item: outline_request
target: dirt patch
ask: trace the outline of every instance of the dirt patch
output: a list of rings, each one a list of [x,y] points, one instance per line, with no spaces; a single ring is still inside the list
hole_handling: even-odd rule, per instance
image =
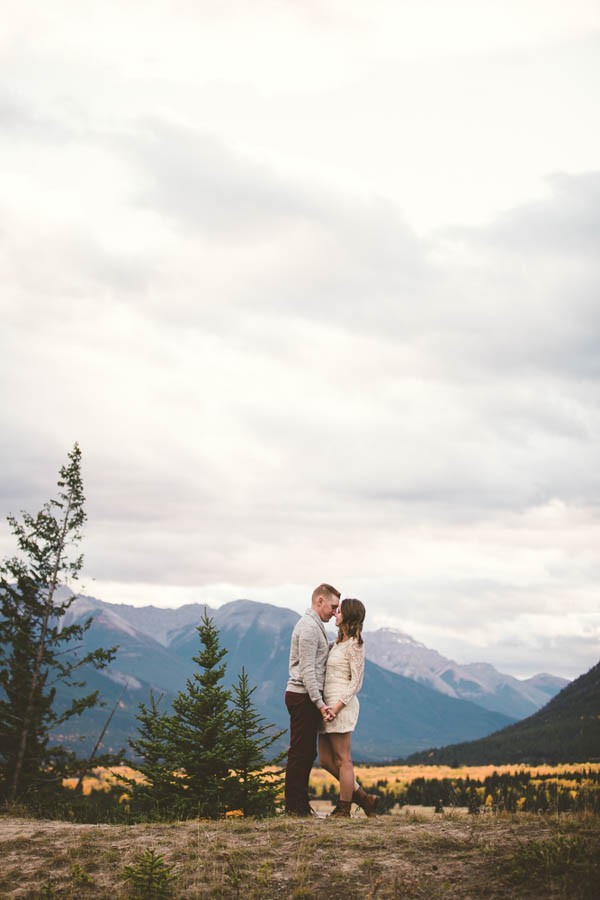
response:
[[[480,898],[595,898],[600,871],[600,823],[597,817],[563,816],[559,819],[523,814],[516,816],[471,816],[412,812],[407,815],[329,820],[325,818],[289,820],[282,817],[266,820],[189,821],[175,824],[122,826],[69,824],[0,817],[0,897],[120,898],[130,896],[121,876],[124,865],[133,863],[147,848],[160,852],[176,876],[172,896],[190,898],[317,898],[445,898],[465,900]]]

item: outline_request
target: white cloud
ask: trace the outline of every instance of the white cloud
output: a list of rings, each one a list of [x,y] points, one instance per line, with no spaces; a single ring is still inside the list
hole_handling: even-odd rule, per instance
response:
[[[456,658],[484,658],[519,672],[589,664],[597,657],[598,435],[598,191],[593,14],[589,6],[505,5],[489,25],[478,4],[461,3],[450,12],[441,4],[377,4],[367,16],[363,5],[264,5],[234,18],[231,5],[179,4],[177,17],[159,3],[144,11],[143,31],[137,3],[82,6],[62,19],[60,3],[35,11],[13,6],[4,61],[6,92],[0,99],[2,186],[0,207],[1,357],[3,387],[2,508],[34,510],[50,494],[56,473],[74,439],[82,444],[89,516],[85,545],[89,591],[112,601],[218,604],[239,595],[302,609],[315,582],[325,579],[365,598],[375,623],[394,623]],[[12,549],[6,528],[0,536],[1,554]]]

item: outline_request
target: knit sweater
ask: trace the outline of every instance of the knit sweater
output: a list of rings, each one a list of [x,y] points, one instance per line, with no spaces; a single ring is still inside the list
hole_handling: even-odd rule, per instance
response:
[[[298,693],[308,693],[312,702],[319,708],[325,705],[323,698],[323,690],[327,660],[329,649],[329,643],[323,623],[315,611],[310,607],[304,615],[296,624],[292,633],[290,652],[289,671],[289,679],[286,690]]]

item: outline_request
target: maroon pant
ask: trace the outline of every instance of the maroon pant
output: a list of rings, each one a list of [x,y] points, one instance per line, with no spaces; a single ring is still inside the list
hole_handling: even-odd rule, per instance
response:
[[[317,735],[322,716],[307,694],[285,691],[285,701],[290,717],[290,744],[287,760],[285,782],[285,812],[306,814],[309,810],[308,788],[310,772],[317,753]]]

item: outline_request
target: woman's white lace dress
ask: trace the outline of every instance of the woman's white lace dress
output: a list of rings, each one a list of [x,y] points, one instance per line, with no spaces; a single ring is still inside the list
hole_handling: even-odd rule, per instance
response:
[[[332,722],[323,722],[323,731],[329,733],[352,732],[355,728],[359,713],[359,702],[356,695],[362,686],[364,671],[364,644],[359,645],[353,637],[343,642],[333,644],[328,657],[323,695],[326,705],[333,706],[338,700],[342,700],[345,705],[340,711]]]

